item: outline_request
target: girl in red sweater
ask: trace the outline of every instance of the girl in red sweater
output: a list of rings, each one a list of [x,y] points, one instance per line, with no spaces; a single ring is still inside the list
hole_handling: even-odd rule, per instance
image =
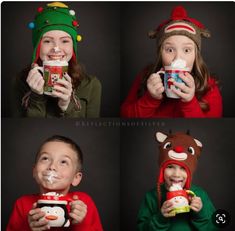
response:
[[[211,77],[206,65],[204,62],[200,53],[201,47],[201,37],[210,37],[210,34],[199,21],[188,17],[185,9],[181,6],[176,6],[171,13],[171,18],[159,25],[157,29],[149,32],[149,38],[156,38],[157,46],[157,56],[154,65],[149,66],[139,73],[135,80],[127,97],[121,107],[121,117],[127,117],[153,118],[160,117],[222,117],[222,98],[216,80]],[[179,76],[183,83],[172,82],[176,88],[171,91],[180,99],[168,98],[165,94],[165,89],[160,72],[165,66],[169,66],[178,59],[184,60],[190,72],[179,73]]]

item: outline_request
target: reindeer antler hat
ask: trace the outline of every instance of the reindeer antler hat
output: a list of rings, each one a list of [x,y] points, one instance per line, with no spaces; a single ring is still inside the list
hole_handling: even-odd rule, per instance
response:
[[[176,6],[172,11],[170,18],[170,19],[166,20],[159,25],[156,29],[152,30],[148,34],[150,38],[156,38],[157,42],[158,45],[161,46],[162,42],[167,38],[173,35],[183,35],[188,37],[194,41],[200,50],[201,48],[201,37],[209,38],[210,36],[210,32],[206,29],[202,23],[197,20],[193,18],[190,18],[187,14],[187,12],[184,7],[180,6]]]
[[[182,132],[178,132],[173,134],[167,134],[160,132],[156,132],[156,138],[160,145],[159,148],[160,152],[159,159],[160,173],[159,171],[158,184],[164,183],[164,171],[166,167],[170,164],[176,164],[182,166],[186,170],[187,174],[187,178],[185,186],[186,189],[189,189],[191,183],[192,175],[196,168],[198,158],[200,155],[202,147],[202,143],[198,140],[189,135]]]

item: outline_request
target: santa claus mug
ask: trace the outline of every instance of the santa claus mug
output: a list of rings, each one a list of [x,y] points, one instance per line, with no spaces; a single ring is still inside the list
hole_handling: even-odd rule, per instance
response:
[[[190,212],[189,201],[189,196],[192,197],[196,196],[194,192],[190,190],[178,190],[176,191],[171,191],[167,192],[167,200],[171,201],[174,207],[172,211],[169,213],[174,215],[180,213]]]
[[[43,61],[43,67],[36,67],[37,69],[42,71],[43,73],[43,77],[45,82],[44,85],[44,94],[49,95],[51,95],[53,90],[54,85],[60,85],[56,82],[60,79],[64,79],[63,74],[68,71],[68,63],[67,61],[53,60]]]
[[[170,98],[176,98],[174,99],[181,98],[173,92],[172,89],[180,89],[175,86],[174,86],[173,82],[184,83],[182,79],[179,77],[179,73],[183,73],[188,72],[191,70],[188,68],[181,68],[169,66],[165,66],[164,69],[165,70],[158,71],[157,74],[164,74],[164,81],[163,79],[165,91],[167,97]]]
[[[68,227],[70,226],[70,222],[69,217],[70,207],[69,202],[73,201],[72,200],[72,199],[66,196],[56,195],[58,194],[52,193],[46,193],[48,194],[41,195],[38,201],[37,202],[37,207],[41,209],[45,214],[45,216],[41,219],[45,219],[47,220],[50,227]]]

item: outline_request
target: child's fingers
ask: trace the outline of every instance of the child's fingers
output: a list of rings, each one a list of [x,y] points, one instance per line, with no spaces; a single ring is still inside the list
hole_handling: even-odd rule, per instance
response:
[[[32,63],[31,65],[31,69],[32,69],[39,66],[37,63]]]
[[[193,77],[187,72],[185,73],[179,73],[179,76],[186,84],[188,86],[191,88],[195,86],[195,83]]]
[[[29,213],[29,219],[32,221],[36,221],[45,216],[45,213],[43,212],[38,208],[39,209],[30,210]]]
[[[174,83],[173,81],[174,86],[178,87],[182,92],[186,93],[190,93],[192,91],[190,87],[187,86],[183,83],[179,83],[175,81]]]
[[[44,219],[43,220],[37,221],[31,223],[30,226],[31,227],[33,231],[38,231],[51,229],[50,228],[49,224],[48,226],[48,221]]]
[[[72,79],[71,78],[66,71],[63,76],[64,76],[66,80],[70,83],[72,83]]]
[[[79,199],[78,195],[73,195],[73,200],[78,200]]]

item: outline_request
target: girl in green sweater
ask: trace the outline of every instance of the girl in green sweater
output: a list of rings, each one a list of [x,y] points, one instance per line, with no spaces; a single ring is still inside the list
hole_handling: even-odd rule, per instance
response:
[[[39,7],[34,20],[27,25],[32,31],[32,37],[34,49],[32,59],[32,65],[24,70],[16,81],[15,85],[15,89],[18,108],[17,116],[36,117],[82,117],[84,118],[99,117],[101,96],[101,86],[100,82],[96,77],[87,75],[82,65],[77,62],[77,42],[81,40],[81,36],[76,34],[79,24],[76,17],[76,12],[63,3],[59,2],[48,3],[46,7]],[[45,66],[45,61],[62,62],[66,62],[68,66],[68,70],[64,72],[63,77],[58,80],[53,79],[52,82],[57,81],[53,87],[50,95],[46,94],[44,87],[47,82],[51,81],[46,79],[42,72],[40,67]]]
[[[217,229],[212,222],[212,216],[215,211],[214,207],[206,192],[198,186],[191,185],[192,175],[196,167],[198,158],[201,152],[202,145],[200,141],[184,133],[177,133],[168,135],[157,131],[156,136],[157,140],[160,144],[160,152],[159,161],[160,169],[157,183],[157,187],[146,194],[144,200],[141,205],[138,216],[138,230],[141,231],[168,230],[183,231],[198,230],[205,230],[209,231]]]

